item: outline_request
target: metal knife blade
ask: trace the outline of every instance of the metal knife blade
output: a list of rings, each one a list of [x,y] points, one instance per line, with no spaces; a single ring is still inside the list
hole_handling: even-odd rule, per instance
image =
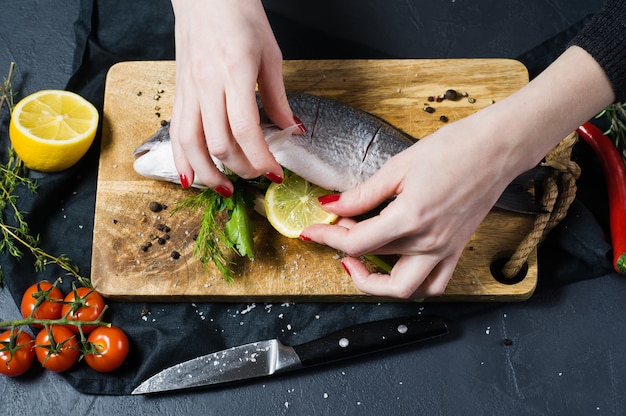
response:
[[[432,316],[413,316],[368,322],[351,326],[315,340],[295,346],[285,346],[277,339],[255,342],[212,353],[177,364],[162,371],[146,380],[133,390],[134,395],[203,387],[267,376],[277,373],[327,363],[410,344],[449,333],[443,318]]]

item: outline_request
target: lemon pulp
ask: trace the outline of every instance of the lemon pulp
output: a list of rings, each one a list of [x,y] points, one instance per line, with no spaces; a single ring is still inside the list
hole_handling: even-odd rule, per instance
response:
[[[328,224],[333,222],[337,219],[337,215],[324,210],[318,201],[318,197],[329,194],[331,192],[316,185],[312,184],[296,174],[289,174],[282,183],[272,183],[267,189],[264,202],[267,219],[276,230],[283,235],[290,238],[297,238],[307,226],[321,223]]]
[[[11,117],[9,133],[13,147],[20,158],[29,169],[50,172],[65,170],[77,162],[87,151],[91,145],[95,136],[98,124],[98,113],[94,106],[82,97],[72,92],[60,90],[43,90],[30,95],[22,99],[15,107]]]

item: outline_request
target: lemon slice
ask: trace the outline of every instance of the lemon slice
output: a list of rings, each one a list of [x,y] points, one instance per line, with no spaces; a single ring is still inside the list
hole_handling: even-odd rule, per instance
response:
[[[296,174],[291,174],[285,178],[281,184],[273,183],[268,187],[264,200],[266,216],[271,225],[281,234],[290,238],[297,238],[305,227],[314,224],[323,223],[328,224],[333,222],[337,219],[337,215],[324,210],[318,201],[318,197],[331,192],[316,185],[312,184]]]
[[[14,107],[11,117],[9,133],[13,147],[19,157],[29,169],[47,172],[55,172],[64,170],[75,164],[87,151],[93,142],[97,129],[99,116],[95,107],[82,97],[72,92],[60,90],[43,90],[25,97]]]

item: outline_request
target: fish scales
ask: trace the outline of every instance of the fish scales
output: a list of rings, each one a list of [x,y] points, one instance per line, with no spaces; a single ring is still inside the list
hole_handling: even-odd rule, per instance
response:
[[[308,129],[305,134],[291,134],[297,129],[295,125],[282,130],[271,123],[260,108],[262,130],[270,150],[281,165],[309,181],[324,188],[343,192],[363,182],[375,173],[392,157],[415,143],[415,139],[376,116],[336,101],[309,94],[300,93],[288,98],[293,111]],[[152,136],[133,151],[135,171],[145,177],[179,183],[179,177],[174,163],[168,122]],[[543,212],[543,208],[534,197],[546,177],[552,174],[552,168],[539,165],[515,179],[496,203],[497,207],[517,212],[534,214]],[[196,177],[192,186],[202,188],[206,187]],[[217,167],[224,170],[222,163],[214,158]]]
[[[290,104],[293,111],[308,129],[306,133],[281,137],[280,143],[276,140],[268,140],[270,149],[280,164],[315,184],[331,190],[344,191],[352,188],[368,178],[381,168],[384,163],[394,155],[409,147],[416,140],[377,117],[347,105],[331,100],[307,94],[300,94],[290,99]],[[271,131],[272,127],[268,125],[264,131]]]
[[[284,167],[313,183],[330,190],[343,191],[350,189],[369,178],[391,157],[410,146],[415,140],[379,118],[350,106],[329,99],[302,93],[291,97],[289,101],[292,109],[309,129],[306,133],[297,135],[291,134],[298,126],[282,130],[270,122],[261,110],[261,126],[269,148],[279,163]],[[169,134],[169,122],[133,151],[135,160],[134,169],[141,175],[154,179],[180,183],[174,163]],[[202,188],[206,186],[195,180],[193,186]],[[220,160],[213,159],[217,166],[223,170]]]

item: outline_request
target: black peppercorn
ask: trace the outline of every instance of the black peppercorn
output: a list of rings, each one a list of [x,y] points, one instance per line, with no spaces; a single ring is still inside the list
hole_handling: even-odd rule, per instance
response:
[[[450,89],[445,92],[445,98],[449,100],[457,100],[458,98],[458,94],[455,90],[451,89]]]
[[[160,224],[155,225],[155,228],[159,231],[163,232],[168,233],[171,231],[170,227],[164,224],[158,223]]]
[[[163,209],[163,205],[158,202],[154,201],[153,201],[149,203],[149,209],[153,212],[159,212]]]

